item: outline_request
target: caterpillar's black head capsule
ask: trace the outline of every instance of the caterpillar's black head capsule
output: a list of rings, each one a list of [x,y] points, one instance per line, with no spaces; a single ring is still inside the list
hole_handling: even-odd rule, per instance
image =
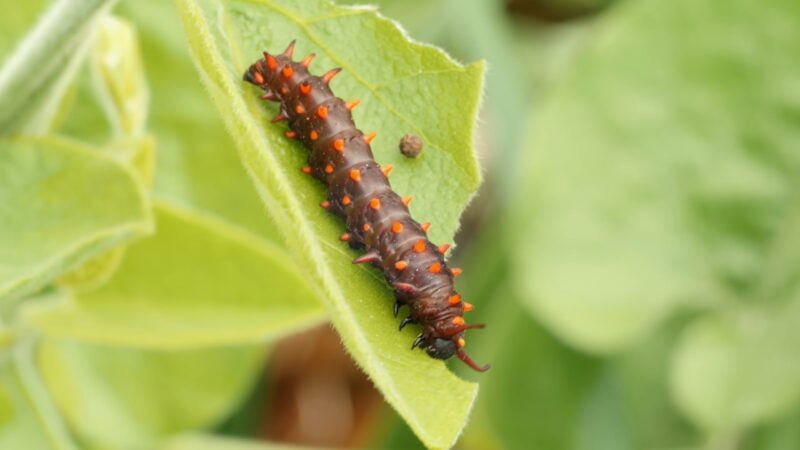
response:
[[[443,360],[452,357],[458,349],[456,344],[453,340],[447,339],[436,338],[424,348],[428,355],[434,358]]]

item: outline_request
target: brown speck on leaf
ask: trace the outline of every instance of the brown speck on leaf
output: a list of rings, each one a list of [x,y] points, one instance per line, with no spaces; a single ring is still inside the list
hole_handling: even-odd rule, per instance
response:
[[[401,153],[407,157],[415,158],[422,152],[423,148],[423,143],[422,139],[418,136],[413,134],[406,134],[401,138],[399,146]]]

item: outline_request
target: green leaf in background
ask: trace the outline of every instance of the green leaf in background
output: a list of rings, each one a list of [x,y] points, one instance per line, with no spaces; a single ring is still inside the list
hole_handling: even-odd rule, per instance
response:
[[[56,447],[52,446],[42,424],[36,414],[35,409],[18,373],[14,369],[14,363],[7,358],[7,351],[4,350],[0,364],[0,447],[5,449],[22,448],[48,450],[56,450]]]
[[[133,23],[137,28],[151,92],[150,130],[156,137],[158,149],[154,196],[212,214],[232,223],[250,230],[274,244],[283,245],[274,224],[270,220],[237,154],[235,145],[203,87],[190,58],[189,52],[176,9],[174,2],[123,2],[115,11]]]
[[[800,298],[786,305],[766,307],[760,305],[738,308],[728,314],[699,319],[686,330],[674,353],[671,377],[672,389],[678,404],[688,417],[705,428],[714,436],[737,433],[749,426],[774,418],[791,410],[800,401],[800,358],[796,355],[800,344]]]
[[[54,138],[26,138],[0,141],[0,298],[14,298],[35,291],[63,272],[72,268],[118,244],[151,231],[149,203],[137,176],[130,169],[103,155],[95,149],[72,142]]]
[[[174,433],[180,433],[209,426],[218,421],[233,408],[250,389],[263,361],[264,350],[262,346],[230,347],[211,348],[179,352],[171,351],[108,348],[48,339],[41,344],[38,358],[44,380],[56,403],[71,427],[82,440],[98,448],[128,449],[133,448],[155,448],[157,441]]]
[[[594,352],[615,351],[630,345],[682,306],[710,306],[734,298],[745,298],[760,275],[764,255],[778,223],[795,197],[800,162],[795,146],[800,138],[800,99],[793,74],[800,65],[800,3],[790,0],[772,2],[769,8],[746,0],[701,2],[680,0],[623,2],[599,23],[593,43],[538,111],[524,179],[530,180],[516,199],[517,284],[530,311],[570,343]]]
[[[314,51],[318,55],[315,68],[344,67],[335,84],[336,93],[344,98],[361,98],[362,106],[355,116],[360,128],[380,130],[383,137],[376,142],[375,153],[379,163],[396,163],[392,182],[399,193],[416,195],[412,210],[416,217],[435,223],[430,233],[434,241],[450,241],[457,226],[458,216],[480,181],[472,146],[472,131],[481,87],[482,63],[461,67],[438,50],[409,42],[393,23],[366,10],[335,7],[327,1],[280,2],[202,1],[178,2],[193,54],[206,86],[239,146],[240,154],[262,198],[294,254],[323,293],[331,317],[350,353],[425,444],[432,448],[450,448],[462,429],[478,388],[457,378],[441,363],[409,349],[415,331],[398,332],[390,310],[391,293],[378,273],[350,264],[355,253],[335,240],[342,230],[342,222],[329,216],[316,205],[324,195],[324,188],[299,172],[308,151],[284,139],[281,127],[269,124],[273,110],[263,105],[256,92],[241,81],[243,70],[266,49],[278,52],[293,38],[298,38],[297,52]],[[395,150],[400,137],[410,131],[422,136],[427,145],[424,157],[407,161]],[[438,100],[435,109],[429,103],[433,97]]]
[[[35,328],[50,337],[71,338],[108,345],[165,348],[197,348],[210,345],[253,343],[276,337],[320,321],[323,315],[321,307],[301,274],[294,269],[288,254],[249,233],[205,215],[162,203],[156,207],[157,234],[128,247],[125,258],[109,281],[101,287],[55,307],[31,311],[28,318]]]
[[[108,12],[115,0],[56,0],[7,59],[0,70],[0,97],[4,105],[0,113],[0,136],[23,131],[34,135],[46,131],[63,93],[72,81],[85,53],[89,39],[98,19]]]

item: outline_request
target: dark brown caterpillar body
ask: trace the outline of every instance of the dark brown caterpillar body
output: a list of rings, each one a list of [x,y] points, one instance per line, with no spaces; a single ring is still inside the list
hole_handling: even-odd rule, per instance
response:
[[[453,279],[461,270],[448,268],[444,259],[447,245],[437,247],[428,240],[426,234],[429,224],[420,224],[411,218],[407,207],[411,197],[402,198],[393,191],[387,178],[392,166],[380,167],[374,160],[370,145],[375,133],[364,134],[355,127],[351,113],[358,101],[346,102],[334,95],[328,85],[340,69],[331,70],[320,77],[309,74],[308,68],[315,55],[309,55],[299,63],[292,60],[294,40],[281,55],[265,54],[243,74],[245,80],[260,87],[265,93],[261,98],[280,102],[280,112],[273,121],[289,120],[288,138],[299,140],[311,150],[308,166],[301,169],[328,184],[328,199],[322,202],[323,207],[345,219],[347,232],[339,238],[354,248],[363,248],[367,251],[353,263],[370,263],[381,269],[396,295],[395,317],[403,304],[409,306],[409,315],[400,323],[400,329],[411,322],[421,324],[422,331],[411,347],[421,347],[433,358],[446,359],[456,355],[475,370],[486,371],[490,366],[479,367],[464,351],[464,330],[483,327],[483,325],[466,325],[462,315],[473,308],[455,292]]]

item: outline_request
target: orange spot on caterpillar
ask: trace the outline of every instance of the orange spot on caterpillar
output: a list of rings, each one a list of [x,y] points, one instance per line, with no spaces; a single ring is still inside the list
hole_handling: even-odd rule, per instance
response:
[[[414,251],[418,253],[422,253],[426,249],[426,245],[425,240],[421,239],[415,243],[414,247]]]
[[[305,166],[301,168],[301,171],[306,174],[311,174],[312,172],[312,168],[309,166]]]
[[[281,89],[281,93],[285,95],[289,93],[289,89],[288,86],[282,86]]]
[[[366,223],[365,223],[362,228],[364,232],[366,232],[370,231],[371,227],[370,224]]]
[[[431,225],[429,222],[424,222],[426,223],[421,224],[421,227],[424,232],[427,232],[429,229]]]
[[[307,68],[309,67],[315,57],[315,53],[310,53],[310,54],[303,58],[301,62],[301,64]]]
[[[453,318],[452,323],[455,325],[462,325],[465,323],[464,318],[460,316],[457,316]]]
[[[321,77],[324,83],[328,84],[341,70],[341,68],[336,68],[332,69],[327,72]]]
[[[384,175],[384,176],[388,177],[389,175],[392,171],[394,167],[392,164],[387,164],[381,168],[381,170]]]
[[[350,240],[351,237],[349,233],[345,233],[341,235],[339,239],[346,242]]]
[[[355,99],[346,103],[346,108],[351,111],[360,103],[360,100],[359,99]]]
[[[297,137],[297,133],[295,131],[291,130],[285,132],[286,137],[290,139],[294,139]]]
[[[405,197],[402,200],[403,204],[407,206],[410,204],[413,199],[413,196],[410,195]]]
[[[264,84],[265,80],[262,75],[259,71],[255,71],[254,73],[253,71],[253,77],[257,84],[261,85]]]
[[[465,339],[463,338],[459,338],[457,342],[457,344],[459,348],[463,348],[466,344]]]
[[[327,164],[324,169],[325,173],[329,174],[333,173],[334,169],[334,168],[331,164]]]
[[[291,66],[290,65],[286,65],[282,70],[282,75],[286,78],[290,78],[293,74],[293,70]]]
[[[438,247],[438,251],[442,254],[445,254],[450,247],[450,244],[443,244]]]
[[[395,269],[399,271],[403,271],[407,266],[408,265],[406,261],[404,261],[400,260],[402,261],[397,261],[394,265]]]
[[[441,272],[441,263],[437,262],[435,262],[428,269],[430,273],[437,273]]]
[[[283,53],[282,55],[288,58],[292,57],[296,41],[297,40],[292,40],[289,44],[286,49]]]
[[[299,90],[302,94],[306,95],[310,93],[311,91],[311,86],[308,82],[304,82],[299,85]]]
[[[454,294],[448,298],[448,303],[452,306],[454,306],[461,302],[461,296],[458,294]]]
[[[317,111],[317,115],[321,118],[326,118],[328,115],[328,108],[325,106],[320,106]]]
[[[371,143],[377,135],[377,133],[375,132],[371,132],[364,135],[364,138],[367,144],[371,144]]]
[[[278,63],[276,59],[271,55],[265,54],[266,63],[270,70],[274,71],[278,68]]]
[[[328,209],[330,206],[330,202],[326,200],[324,202],[323,200],[320,204],[323,208]]]
[[[353,181],[358,182],[361,180],[361,174],[359,170],[357,169],[351,169],[350,173],[350,177]]]
[[[451,274],[455,277],[459,276],[463,272],[462,269],[458,268],[451,268],[450,270]]]
[[[474,308],[474,307],[471,303],[465,302],[464,303],[464,310],[465,312],[469,312],[473,310]]]
[[[370,201],[369,205],[373,210],[377,210],[380,209],[381,203],[380,205],[380,200],[377,198],[372,198]]]
[[[344,148],[345,144],[343,139],[336,139],[333,144],[333,148],[336,150],[340,152],[344,150]]]
[[[297,114],[301,114],[305,113],[305,109],[302,105],[298,104],[295,108],[295,110]]]
[[[351,202],[351,200],[349,196],[345,195],[342,199],[342,204],[346,206],[350,204]]]
[[[402,223],[399,221],[397,221],[392,224],[392,230],[394,233],[398,233],[402,232],[403,228],[404,228]]]
[[[318,139],[319,135],[317,131],[313,130],[312,130],[309,135],[311,140],[314,141]]]

